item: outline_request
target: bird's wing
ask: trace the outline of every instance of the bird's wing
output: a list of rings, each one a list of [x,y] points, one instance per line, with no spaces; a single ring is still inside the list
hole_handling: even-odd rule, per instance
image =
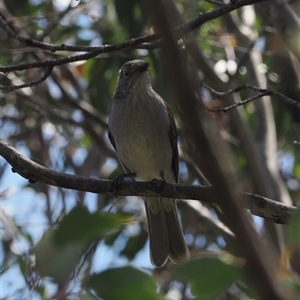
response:
[[[109,129],[108,132],[108,137],[112,145],[116,152],[116,147],[114,139]]]
[[[179,163],[179,156],[177,144],[178,138],[178,134],[176,125],[175,120],[170,108],[166,102],[165,102],[170,124],[169,132],[169,136],[171,143],[173,151],[172,166],[172,168],[174,172],[175,178],[175,182],[178,183]]]
[[[117,150],[115,142],[113,136],[110,131],[109,129],[108,131],[108,136],[111,143],[117,154],[118,158],[119,161],[122,167],[126,174],[127,173],[132,173],[132,172],[124,163],[121,159],[118,154],[118,150]],[[131,180],[133,179],[134,180],[133,176],[131,179]]]

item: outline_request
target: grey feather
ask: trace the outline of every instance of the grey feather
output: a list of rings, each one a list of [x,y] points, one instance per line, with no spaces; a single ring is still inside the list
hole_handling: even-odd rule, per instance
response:
[[[109,138],[117,153],[121,165],[126,173],[135,173],[138,180],[149,181],[156,179],[161,179],[171,183],[178,182],[179,160],[177,144],[178,135],[174,118],[168,105],[152,88],[149,76],[147,71],[148,63],[140,60],[134,60],[124,64],[119,73],[119,78],[109,119]],[[174,263],[190,256],[179,222],[175,199],[161,198],[144,198],[148,222],[150,244],[151,260],[153,264],[159,267],[164,265],[169,257]]]

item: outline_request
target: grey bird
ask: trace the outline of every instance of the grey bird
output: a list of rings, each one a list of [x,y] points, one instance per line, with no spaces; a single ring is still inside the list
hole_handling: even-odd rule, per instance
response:
[[[177,143],[178,136],[174,118],[168,105],[152,88],[148,72],[148,63],[141,60],[133,60],[125,63],[120,70],[117,87],[113,99],[113,103],[108,123],[110,140],[116,151],[120,163],[127,174],[134,174],[137,179],[143,181],[161,180],[171,183],[178,183],[179,161]],[[154,198],[144,198],[148,222],[150,243],[151,263],[158,267],[163,266],[169,258],[175,263],[189,257],[189,253],[178,218],[176,200],[167,198]]]

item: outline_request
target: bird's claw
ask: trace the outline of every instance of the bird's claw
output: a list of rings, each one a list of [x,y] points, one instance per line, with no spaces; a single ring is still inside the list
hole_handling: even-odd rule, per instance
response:
[[[157,189],[160,189],[165,182],[166,182],[164,178],[160,179],[157,179],[155,178],[151,180],[151,185],[153,185],[157,187]]]
[[[126,178],[130,177],[134,177],[137,175],[134,173],[125,173],[127,174],[122,174],[118,176],[112,181],[111,188],[110,190],[113,191],[115,197],[117,198],[117,194],[122,184],[125,179]]]

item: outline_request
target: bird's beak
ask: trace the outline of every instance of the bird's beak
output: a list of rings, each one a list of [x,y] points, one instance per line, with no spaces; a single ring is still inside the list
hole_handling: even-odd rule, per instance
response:
[[[141,62],[138,66],[138,70],[141,72],[143,72],[147,70],[149,65],[148,62]]]

